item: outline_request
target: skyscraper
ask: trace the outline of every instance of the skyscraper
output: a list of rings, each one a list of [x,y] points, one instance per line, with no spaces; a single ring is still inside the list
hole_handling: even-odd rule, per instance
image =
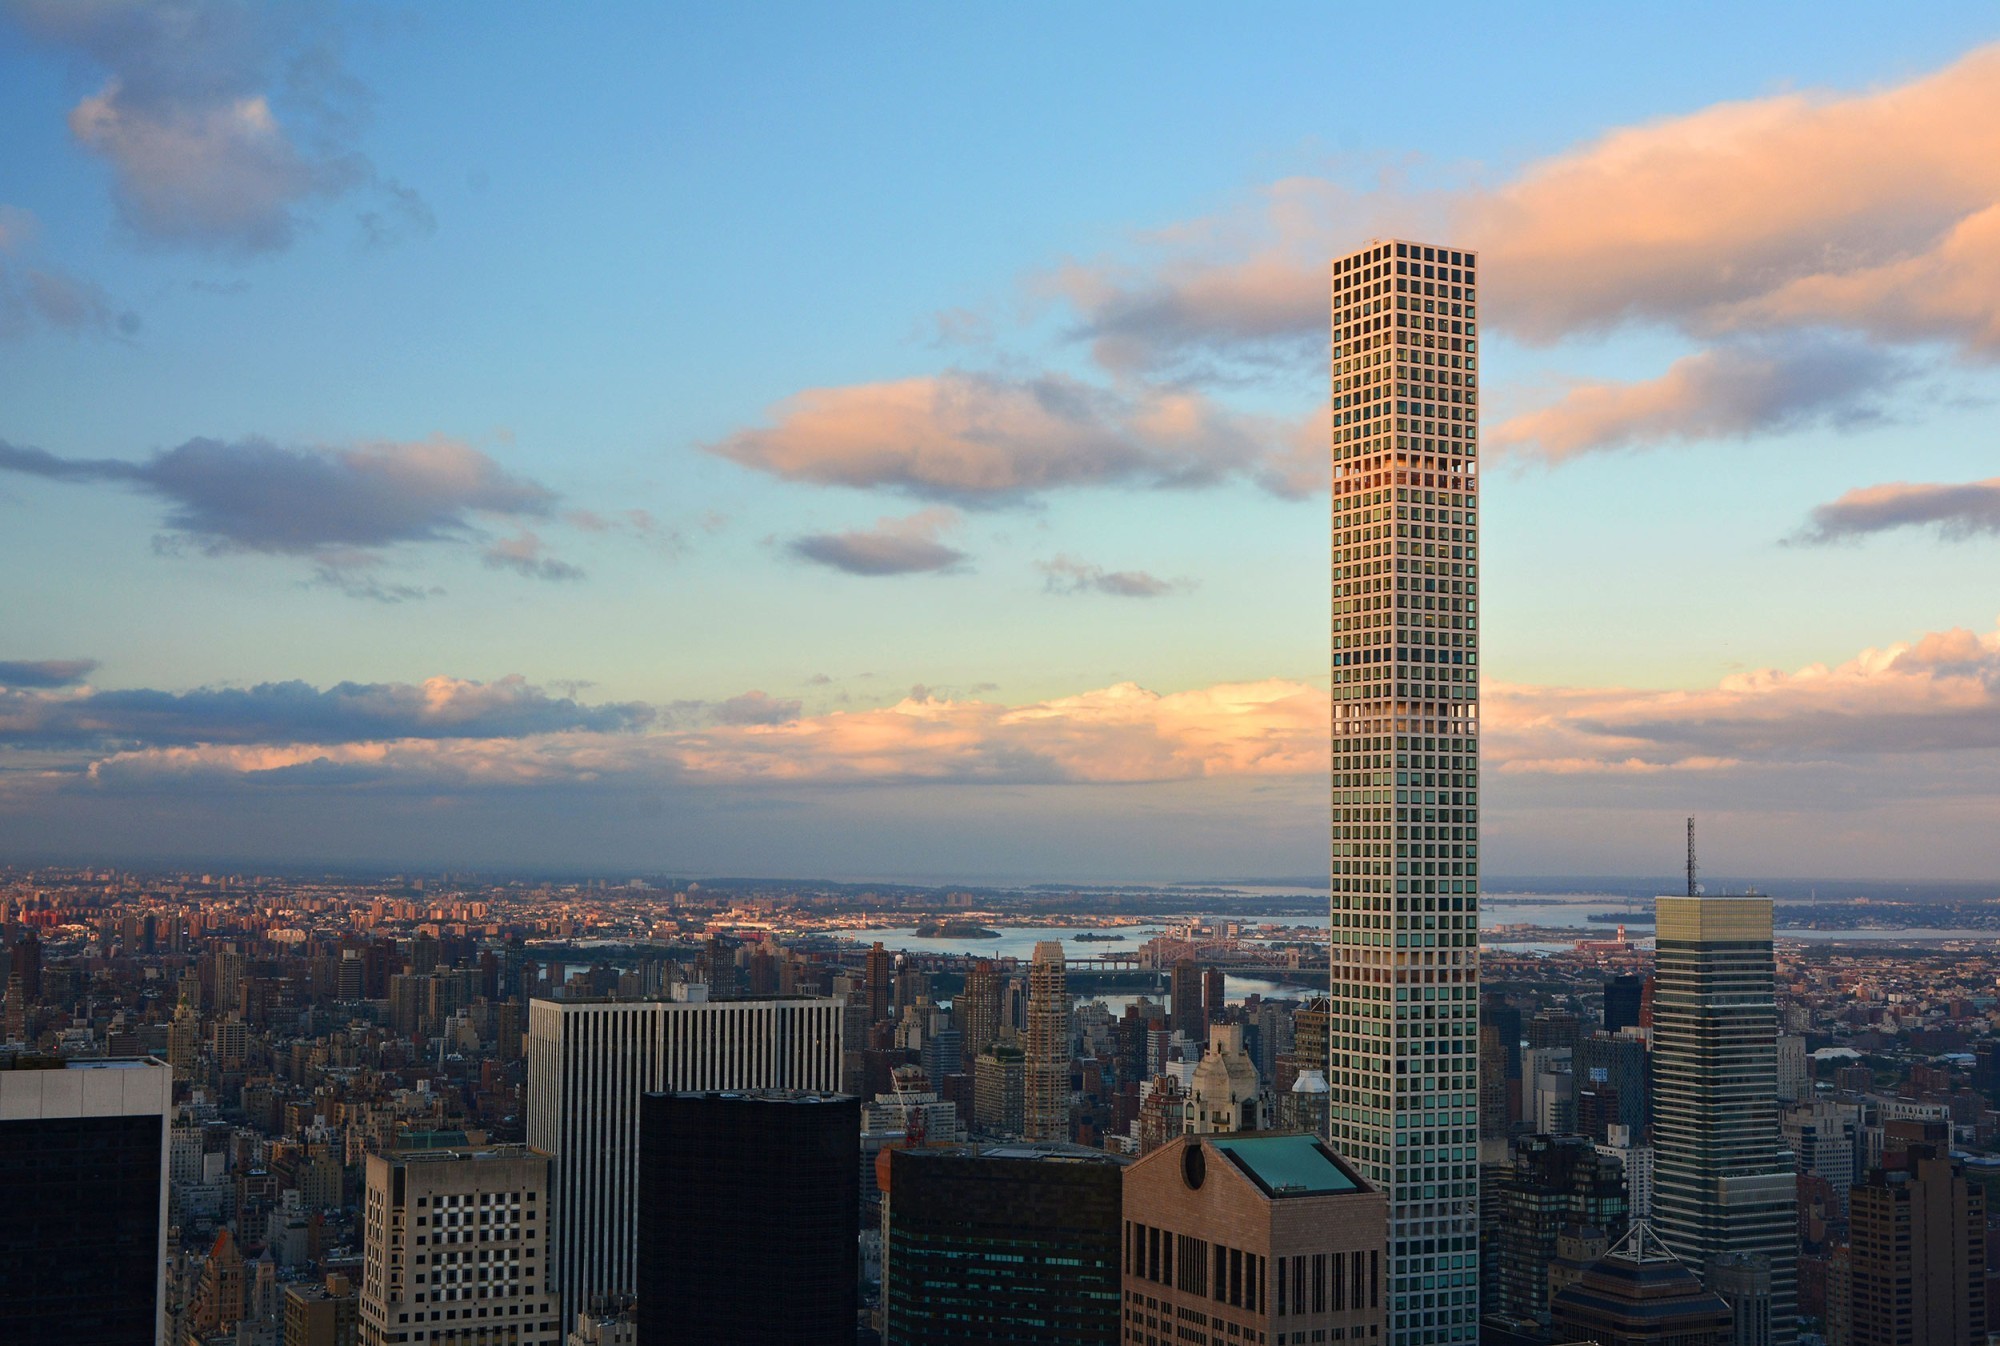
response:
[[[1498,1179],[1498,1200],[1491,1204],[1499,1217],[1480,1250],[1488,1265],[1491,1301],[1482,1306],[1488,1321],[1515,1332],[1536,1335],[1549,1324],[1549,1265],[1556,1256],[1559,1236],[1567,1229],[1590,1228],[1614,1242],[1626,1232],[1628,1204],[1624,1176],[1618,1164],[1581,1136],[1531,1135],[1516,1144],[1513,1167]]]
[[[1644,978],[1634,974],[1622,974],[1605,981],[1603,1031],[1615,1035],[1624,1027],[1640,1027],[1644,990]]]
[[[784,1092],[647,1094],[642,1103],[638,1262],[639,1346],[685,1342],[771,1343],[775,1346],[850,1346],[854,1340],[857,1291],[855,1239],[859,1210],[859,1177],[855,1147],[860,1107],[853,1097]]]
[[[364,1204],[364,1272],[359,1314],[362,1346],[387,1346],[399,1342],[468,1343],[509,1341],[528,1346],[557,1346],[562,1337],[555,1299],[548,1281],[549,1157],[525,1146],[503,1145],[469,1149],[406,1150],[367,1156]]]
[[[0,1340],[102,1346],[156,1341],[162,1321],[168,1204],[168,1158],[172,1071],[153,1059],[72,1061],[16,1055],[0,1058]]]
[[[532,1000],[527,1053],[529,1144],[549,1155],[555,1218],[550,1232],[551,1274],[563,1306],[561,1321],[569,1324],[594,1299],[635,1293],[640,1104],[643,1093],[662,1090],[786,1089],[838,1093],[841,1078],[843,1005],[835,999],[796,997],[719,1003],[691,1001]]]
[[[890,1005],[892,959],[881,941],[873,943],[866,955],[865,966],[865,986],[870,1026],[889,1017]]]
[[[1207,1015],[1203,1005],[1203,983],[1199,967],[1190,957],[1176,961],[1170,971],[1169,1007],[1171,1028],[1197,1044],[1206,1039]]]
[[[979,959],[968,970],[963,990],[954,1005],[961,1032],[961,1047],[968,1069],[1000,1036],[1003,980],[991,960]]]
[[[1332,272],[1333,682],[1333,844],[1329,1085],[1335,1145],[1390,1202],[1389,1337],[1396,1346],[1434,1346],[1475,1340],[1479,1315],[1476,1275],[1470,1269],[1438,1275],[1437,1268],[1477,1251],[1477,840],[1478,766],[1476,261],[1472,253],[1403,241],[1377,242],[1335,262]]]
[[[1069,1091],[1071,1059],[1071,1007],[1066,982],[1064,949],[1059,941],[1039,941],[1034,948],[1029,977],[1028,1026],[1024,1086],[1024,1131],[1029,1140],[1066,1141],[1070,1138]]]
[[[1659,897],[1654,1010],[1655,1230],[1663,1242],[1706,1279],[1710,1260],[1728,1253],[1760,1254],[1768,1259],[1771,1288],[1769,1341],[1788,1346],[1796,1339],[1796,1195],[1792,1161],[1781,1138],[1776,1099],[1775,1040],[1777,1035],[1771,901],[1766,898]]]
[[[901,1149],[890,1152],[885,1216],[884,1339],[887,1346],[1114,1346],[1119,1339],[1121,1160],[1109,1153],[1065,1145],[972,1147]]]
[[[1968,1180],[1963,1164],[1949,1156],[1948,1128],[1939,1123],[1935,1139],[1886,1154],[1884,1167],[1873,1170],[1851,1192],[1850,1315],[1852,1346],[1972,1346],[1987,1339],[1985,1194],[1983,1184]]]
[[[1262,1133],[1241,1137],[1183,1137],[1139,1160],[1123,1174],[1124,1343],[1128,1346],[1196,1340],[1258,1342],[1379,1341],[1385,1300],[1382,1288],[1386,1203],[1316,1136]]]

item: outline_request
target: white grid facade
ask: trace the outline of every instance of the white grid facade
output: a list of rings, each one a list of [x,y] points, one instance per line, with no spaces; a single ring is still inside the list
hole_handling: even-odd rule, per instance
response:
[[[1388,1334],[1396,1346],[1476,1342],[1478,1334],[1477,1046],[1478,1042],[1478,369],[1475,256],[1464,251],[1393,239],[1340,258],[1332,268],[1333,666],[1333,803],[1329,1057],[1331,1142],[1390,1198]]]
[[[635,1293],[640,1099],[653,1091],[784,1090],[836,1093],[841,1081],[843,1004],[837,999],[793,998],[704,1002],[531,1001],[527,1047],[529,1144],[551,1155],[552,1269],[565,1324],[597,1299]]]

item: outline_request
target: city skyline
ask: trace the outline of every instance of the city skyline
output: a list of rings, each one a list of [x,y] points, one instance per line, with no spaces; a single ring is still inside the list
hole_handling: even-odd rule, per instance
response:
[[[1459,16],[1434,35],[1426,97],[1350,54],[1397,37],[1393,19],[1272,9],[1261,23],[1125,10],[1031,20],[600,13],[566,19],[464,12],[0,4],[0,285],[0,548],[29,583],[0,619],[0,845],[22,860],[325,864],[942,879],[1149,879],[1316,872],[1325,857],[1329,742],[1325,269],[1368,238],[1447,238],[1483,259],[1484,832],[1489,875],[1653,873],[1676,818],[1697,811],[1730,871],[1778,877],[1973,879],[2000,858],[1993,813],[2000,637],[1978,564],[2000,517],[1989,466],[1998,48],[1976,8],[1930,10],[1862,50],[1850,24],[1737,14],[1730,52],[1715,51],[1712,16]]]

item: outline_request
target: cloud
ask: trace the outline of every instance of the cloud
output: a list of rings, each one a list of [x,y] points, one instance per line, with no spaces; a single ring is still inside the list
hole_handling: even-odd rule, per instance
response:
[[[127,341],[138,333],[143,323],[137,313],[119,304],[101,285],[52,267],[25,264],[19,259],[30,254],[41,231],[31,212],[0,204],[0,340],[18,340],[40,325],[67,334]]]
[[[1988,45],[1920,78],[1863,93],[1797,92],[1725,103],[1606,134],[1493,181],[1417,192],[1400,175],[1367,193],[1325,179],[1295,178],[1271,184],[1240,208],[1157,231],[1121,255],[1069,261],[1029,282],[1067,307],[1098,364],[1119,376],[1222,380],[1315,367],[1324,354],[1329,318],[1328,261],[1372,236],[1439,239],[1478,250],[1477,318],[1486,328],[1539,344],[1627,328],[1672,330],[1705,348],[1655,380],[1628,386],[1585,384],[1532,417],[1559,458],[1603,442],[1726,436],[1866,413],[1893,382],[1898,363],[1865,347],[1941,343],[1969,359],[2000,359],[2000,352],[2000,71],[2000,45]],[[1858,392],[1838,383],[1843,365],[1866,376]]]
[[[401,544],[461,541],[478,535],[480,520],[518,521],[550,517],[558,497],[546,486],[506,472],[490,457],[457,440],[438,437],[415,442],[378,442],[343,448],[291,448],[255,438],[232,441],[197,438],[142,460],[68,458],[0,441],[0,469],[57,481],[124,485],[165,501],[166,549],[187,545],[208,554],[253,553],[310,557],[318,562],[318,578],[341,587],[376,562],[378,549]],[[545,578],[574,578],[574,568],[540,555],[540,543],[529,533],[489,548],[487,562]],[[417,589],[385,590],[364,579],[365,597],[419,597]]]
[[[1292,429],[1277,423],[1228,411],[1196,393],[1163,389],[1122,392],[1052,373],[1017,381],[957,370],[937,376],[802,392],[775,407],[766,427],[740,431],[706,448],[741,465],[788,480],[863,488],[888,488],[923,498],[967,504],[1010,503],[1056,488],[1117,485],[1188,488],[1243,475],[1282,492],[1294,475]]]
[[[1867,535],[1901,528],[1935,526],[1941,538],[1956,541],[2000,533],[2000,477],[1959,484],[1891,483],[1849,490],[1834,501],[1816,507],[1797,540],[1813,545],[1854,540]]]
[[[1641,126],[1620,128],[1571,150],[1536,161],[1499,184],[1420,193],[1392,188],[1363,195],[1325,179],[1289,179],[1265,189],[1247,211],[1162,230],[1141,260],[1073,262],[1039,283],[1066,298],[1080,315],[1082,334],[1126,352],[1111,364],[1148,367],[1191,351],[1240,352],[1323,337],[1328,323],[1327,260],[1372,234],[1435,237],[1477,249],[1484,320],[1532,341],[1547,341],[1631,323],[1663,323],[1696,333],[1835,322],[1892,339],[1939,338],[2000,351],[1989,295],[2000,242],[2000,45],[1982,47],[1939,71],[1891,88],[1855,94],[1797,92],[1722,104]]]
[[[713,707],[712,714],[717,723],[728,725],[766,725],[786,723],[798,719],[803,706],[799,700],[774,698],[759,690],[753,690],[724,701]]]
[[[556,581],[576,581],[585,577],[585,572],[579,567],[546,554],[544,543],[538,535],[530,531],[524,531],[516,536],[495,541],[482,550],[482,561],[488,568],[507,569],[528,578]]]
[[[366,93],[339,65],[336,30],[319,21],[316,7],[269,7],[222,0],[163,0],[153,4],[117,0],[7,0],[6,9],[28,32],[103,72],[103,84],[69,110],[68,125],[74,141],[109,164],[119,219],[142,242],[250,254],[285,249],[306,224],[308,208],[371,186],[385,203],[360,219],[369,239],[430,224],[428,208],[408,189],[380,178],[356,147]]]
[[[1325,688],[1282,678],[1161,693],[1130,683],[1012,706],[919,685],[891,706],[803,715],[799,702],[754,691],[718,703],[684,702],[685,715],[633,703],[587,706],[511,678],[488,684],[436,677],[423,684],[342,685],[322,691],[297,683],[174,694],[154,691],[16,690],[0,696],[0,739],[20,747],[84,749],[106,779],[178,778],[190,773],[248,778],[323,761],[377,780],[419,782],[425,787],[663,781],[765,786],[888,786],[913,783],[1133,785],[1185,780],[1308,776],[1328,771],[1332,703]],[[1605,781],[1753,779],[1807,808],[1819,789],[1921,790],[1945,759],[1983,760],[2000,747],[2000,628],[1983,634],[1957,628],[1863,651],[1842,663],[1736,673],[1709,687],[1671,690],[1520,685],[1488,678],[1483,687],[1482,765],[1492,786],[1507,780],[1570,781],[1599,807],[1612,806]]]
[[[881,518],[873,528],[801,537],[790,542],[786,548],[797,557],[854,575],[872,577],[949,571],[961,567],[968,555],[939,541],[941,535],[956,529],[961,521],[954,510],[933,507],[902,518]]]
[[[1128,684],[1017,707],[916,693],[886,708],[779,719],[790,703],[757,701],[755,693],[723,703],[708,726],[640,734],[577,730],[482,740],[466,732],[373,740],[180,742],[110,752],[91,761],[92,780],[124,787],[166,785],[196,777],[282,782],[307,768],[337,769],[345,780],[422,782],[426,788],[546,785],[648,780],[733,785],[845,787],[908,784],[1143,784],[1215,778],[1286,776],[1326,769],[1328,717],[1325,693],[1299,684],[1275,680],[1162,695]],[[732,719],[727,707],[748,705],[757,714]]]
[[[1510,418],[1487,433],[1491,449],[1524,453],[1554,464],[1587,453],[1668,442],[1736,438],[1787,431],[1825,421],[1844,428],[1880,419],[1879,399],[1907,376],[1902,364],[1888,353],[1853,343],[1806,340],[1741,342],[1683,357],[1656,379],[1632,383],[1597,381],[1576,383],[1557,402]]]
[[[1046,592],[1066,595],[1097,593],[1120,597],[1143,598],[1157,597],[1191,588],[1191,582],[1184,580],[1164,580],[1143,571],[1111,571],[1067,555],[1059,555],[1050,561],[1037,564],[1044,574]]]
[[[203,688],[185,692],[87,689],[43,690],[60,684],[8,683],[0,695],[0,742],[17,747],[77,747],[143,745],[149,748],[223,744],[281,747],[303,743],[358,743],[405,739],[507,739],[570,731],[619,735],[652,722],[654,710],[638,702],[587,706],[571,698],[553,696],[515,675],[487,683],[436,676],[421,683],[341,683],[323,690],[296,681],[237,688]]]
[[[1793,671],[1765,669],[1733,675],[1708,689],[1663,691],[1518,686],[1488,681],[1483,689],[1487,724],[1487,767],[1503,772],[1542,774],[1650,774],[1665,771],[1800,768],[1863,771],[1873,761],[2000,748],[2000,629],[1983,635],[1956,628],[1861,653],[1838,665],[1815,664]]]
[[[82,680],[99,666],[98,661],[89,659],[68,660],[0,661],[0,688],[15,689],[44,689],[64,687]]]

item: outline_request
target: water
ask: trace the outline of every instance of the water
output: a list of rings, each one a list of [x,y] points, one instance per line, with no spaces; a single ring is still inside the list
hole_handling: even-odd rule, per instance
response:
[[[891,951],[990,958],[1015,958],[1024,962],[1031,959],[1035,943],[1046,940],[1061,941],[1069,958],[1111,953],[1133,953],[1148,940],[1165,932],[1165,925],[1117,926],[1114,932],[1126,936],[1118,942],[1076,941],[1074,936],[1097,927],[1045,926],[986,926],[999,931],[999,939],[917,938],[914,925],[877,929],[842,929],[827,933],[867,944],[878,941]]]

